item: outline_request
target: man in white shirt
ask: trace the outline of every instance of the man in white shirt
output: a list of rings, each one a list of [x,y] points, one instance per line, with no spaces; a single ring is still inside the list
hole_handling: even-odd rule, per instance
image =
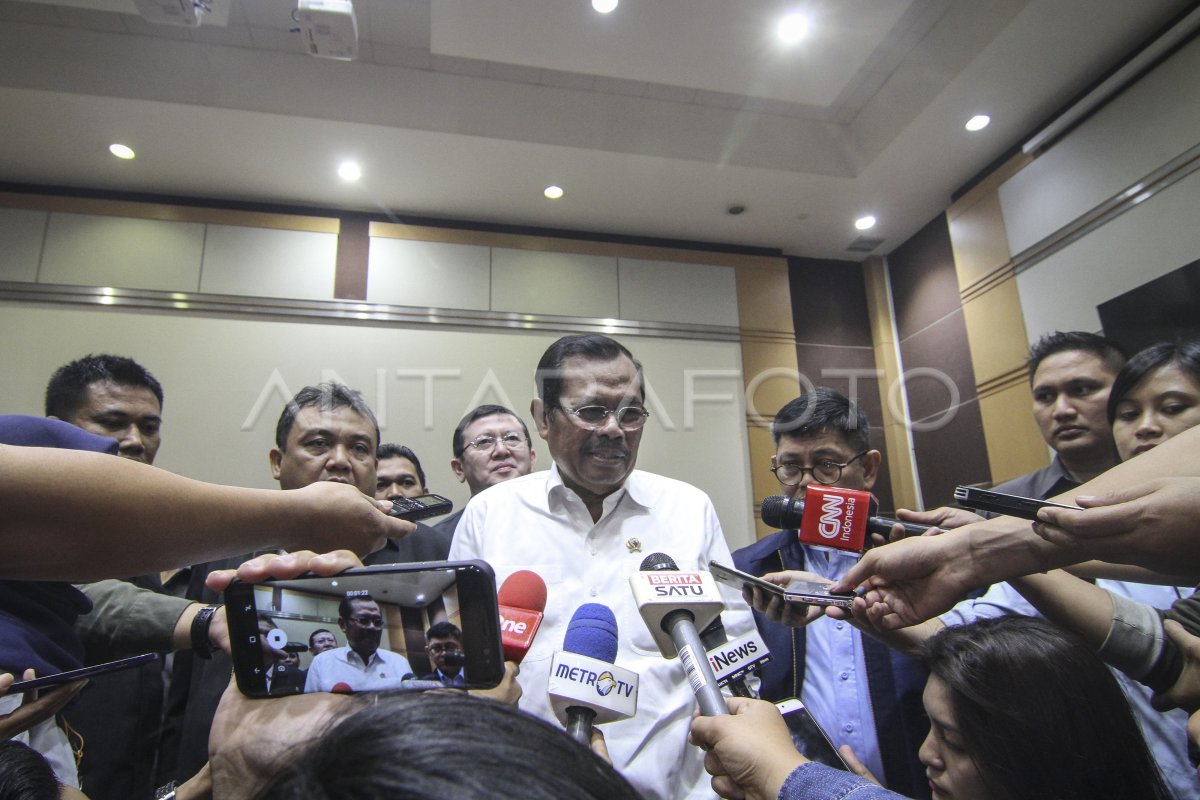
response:
[[[634,469],[645,419],[643,371],[626,348],[602,335],[579,335],[560,338],[544,354],[536,370],[537,395],[530,412],[554,462],[552,468],[496,484],[473,498],[465,510],[451,546],[450,559],[480,558],[492,564],[500,581],[516,570],[530,569],[547,583],[547,602],[541,627],[521,666],[522,710],[554,721],[547,697],[548,672],[553,652],[561,648],[567,623],[579,605],[590,602],[610,606],[619,624],[617,664],[640,674],[637,715],[603,727],[613,764],[647,798],[712,797],[700,750],[686,744],[690,719],[696,704],[678,659],[664,660],[638,612],[628,581],[648,553],[661,552],[671,556],[683,572],[705,569],[709,560],[731,561],[712,503],[702,491],[682,482]],[[751,632],[754,623],[747,607],[733,591],[726,594],[725,624],[730,638]]]
[[[357,692],[397,688],[402,678],[412,672],[410,665],[405,657],[380,647],[384,622],[381,609],[375,600],[368,595],[345,597],[339,605],[339,625],[345,634],[348,645],[319,653],[312,661],[308,670],[304,692],[331,691],[339,684],[344,684],[351,690]]]

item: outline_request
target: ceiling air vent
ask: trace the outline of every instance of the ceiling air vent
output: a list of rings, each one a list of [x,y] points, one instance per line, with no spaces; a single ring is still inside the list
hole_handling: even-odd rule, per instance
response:
[[[884,239],[861,236],[852,241],[848,247],[846,248],[848,252],[871,252],[883,243]]]

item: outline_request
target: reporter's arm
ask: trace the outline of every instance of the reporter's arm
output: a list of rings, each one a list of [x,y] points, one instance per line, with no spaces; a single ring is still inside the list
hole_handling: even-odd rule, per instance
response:
[[[343,548],[366,554],[381,546],[387,537],[402,537],[414,531],[415,525],[386,516],[383,505],[348,486],[321,481],[298,490],[267,490],[222,486],[189,479],[133,461],[90,452],[0,445],[0,504],[6,511],[0,519],[0,539],[5,543],[5,557],[0,563],[0,578],[90,581],[118,575],[140,574],[271,547],[325,551]]]

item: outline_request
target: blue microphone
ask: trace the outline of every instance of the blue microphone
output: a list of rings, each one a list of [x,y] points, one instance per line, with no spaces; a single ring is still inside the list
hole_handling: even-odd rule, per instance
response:
[[[552,707],[572,738],[586,746],[590,745],[593,724],[631,717],[636,708],[637,674],[614,665],[618,650],[617,623],[612,610],[604,605],[590,603],[579,606],[568,624],[561,652],[556,653],[551,668],[549,691]]]

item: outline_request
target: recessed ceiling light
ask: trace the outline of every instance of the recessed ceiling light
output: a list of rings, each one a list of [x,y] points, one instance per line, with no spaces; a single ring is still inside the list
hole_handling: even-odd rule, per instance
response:
[[[109,145],[109,150],[111,154],[120,159],[129,160],[135,158],[135,153],[133,149],[125,145],[117,143]]]
[[[591,4],[594,10],[600,13],[605,14],[609,13],[615,9],[618,4],[618,0],[592,0]]]
[[[867,215],[855,220],[855,226],[857,230],[867,230],[872,228],[875,226],[877,219],[872,215]]]
[[[808,20],[802,13],[792,13],[783,17],[778,24],[776,30],[777,34],[782,41],[789,44],[794,43],[804,38],[808,30]]]
[[[550,185],[545,188],[543,193],[546,198],[554,200],[559,199],[564,196],[564,190],[560,187],[556,185]]]
[[[975,132],[987,127],[990,122],[990,117],[986,115],[975,115],[964,125],[967,131]]]
[[[359,180],[363,174],[361,168],[356,162],[350,161],[344,161],[338,167],[337,172],[340,178],[346,181],[351,182]]]

